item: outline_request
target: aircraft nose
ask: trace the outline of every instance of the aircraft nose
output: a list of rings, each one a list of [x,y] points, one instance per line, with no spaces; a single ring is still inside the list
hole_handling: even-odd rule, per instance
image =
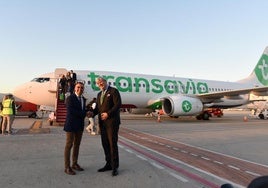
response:
[[[26,88],[25,85],[23,85],[16,87],[14,90],[13,95],[18,98],[20,99],[27,100],[26,92]]]

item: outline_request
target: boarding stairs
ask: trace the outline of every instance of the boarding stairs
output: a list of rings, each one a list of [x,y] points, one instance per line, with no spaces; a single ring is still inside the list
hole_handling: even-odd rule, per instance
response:
[[[62,74],[66,74],[67,72],[67,70],[63,68],[57,68],[55,71],[55,78],[57,78],[55,82],[51,84],[53,87],[53,91],[56,91],[56,101],[55,120],[57,124],[57,125],[61,126],[65,126],[64,125],[66,119],[67,109],[65,103],[65,95],[64,98],[61,98],[60,95],[62,92],[59,86],[59,78],[60,78]]]
[[[56,82],[52,83],[51,90],[53,90],[53,92],[56,92],[56,110],[55,114],[56,118],[56,122],[59,126],[63,126],[66,120],[67,110],[65,103],[65,96],[64,94],[64,98],[60,97],[62,92],[61,93],[61,89],[59,87],[59,81],[57,78]],[[58,78],[60,77],[60,75],[68,73],[67,72],[67,70],[62,68],[59,68],[55,70],[55,77]],[[77,80],[84,83],[86,82],[83,80]]]
[[[56,112],[56,121],[58,125],[63,126],[65,122],[66,118],[67,110],[65,103],[65,100],[60,97],[60,94],[57,94],[58,98],[57,96]]]

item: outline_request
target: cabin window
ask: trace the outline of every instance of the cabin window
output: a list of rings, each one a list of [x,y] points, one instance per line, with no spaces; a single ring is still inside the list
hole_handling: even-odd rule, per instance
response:
[[[35,78],[31,81],[36,82],[42,83],[50,81],[50,78],[38,77],[40,78]]]

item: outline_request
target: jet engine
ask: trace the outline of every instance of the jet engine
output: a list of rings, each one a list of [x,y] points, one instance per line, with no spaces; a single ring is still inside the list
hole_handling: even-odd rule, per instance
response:
[[[162,108],[165,113],[166,114],[170,116],[181,116],[196,115],[201,113],[203,109],[203,103],[197,98],[190,97],[188,96],[181,95],[179,96],[171,96],[162,98]]]
[[[268,94],[268,92],[266,91],[253,91],[252,93],[257,96],[267,96]]]

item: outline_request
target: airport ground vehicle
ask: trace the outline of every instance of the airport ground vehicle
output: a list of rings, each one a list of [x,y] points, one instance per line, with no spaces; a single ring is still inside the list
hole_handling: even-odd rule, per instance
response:
[[[207,108],[207,109],[203,111],[200,115],[199,115],[195,117],[199,120],[203,119],[204,120],[209,120],[209,117],[215,116],[217,117],[221,117],[223,116],[223,112],[222,109],[218,108]]]
[[[207,109],[207,112],[210,113],[211,117],[214,116],[218,117],[222,117],[223,115],[223,113],[222,109],[218,108],[211,108]]]
[[[30,118],[36,118],[37,116],[36,111],[37,113],[38,108],[37,110],[37,105],[29,102],[24,102],[16,101],[16,108],[17,110],[16,115],[19,116],[28,116]]]
[[[265,109],[261,111],[258,115],[259,118],[262,119],[268,119],[268,113],[267,109]]]

